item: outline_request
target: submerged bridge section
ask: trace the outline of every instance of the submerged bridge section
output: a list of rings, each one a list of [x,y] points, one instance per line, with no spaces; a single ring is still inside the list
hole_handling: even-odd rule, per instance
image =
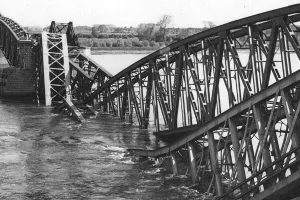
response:
[[[60,103],[59,109],[65,106],[76,116],[77,111],[73,104],[79,105],[99,103],[104,110],[129,121],[138,123],[142,130],[154,125],[156,130],[155,135],[169,143],[165,146],[155,150],[139,149],[130,149],[133,153],[141,156],[158,158],[165,157],[170,158],[174,174],[181,173],[177,163],[187,160],[185,167],[189,172],[192,182],[204,185],[202,190],[218,195],[218,199],[291,199],[300,195],[300,165],[299,161],[300,139],[300,121],[299,117],[300,107],[300,48],[299,39],[300,3],[235,21],[201,32],[157,51],[131,65],[113,77],[104,69],[86,55],[81,53],[72,25],[52,22],[49,31],[38,35],[27,36],[19,26],[7,18],[0,17],[1,30],[0,47],[12,67],[22,66],[22,44],[30,41],[36,70],[36,99],[42,99],[49,105]]]
[[[155,125],[157,136],[171,143],[167,146],[154,150],[130,149],[135,154],[147,157],[167,157],[171,160],[174,174],[178,174],[179,170],[177,164],[180,160],[189,159],[187,168],[194,183],[203,181],[204,177],[209,177],[210,181],[206,188],[207,192],[215,193],[221,199],[290,199],[300,195],[299,147],[300,141],[299,128],[300,97],[299,99],[300,63],[299,38],[300,4],[271,11],[225,24],[191,36],[185,39],[153,53],[138,61],[111,78],[86,98],[85,103],[89,103],[100,95],[106,99],[101,103],[110,111],[121,118],[127,118],[131,121],[136,121],[142,129],[146,128],[151,124]]]

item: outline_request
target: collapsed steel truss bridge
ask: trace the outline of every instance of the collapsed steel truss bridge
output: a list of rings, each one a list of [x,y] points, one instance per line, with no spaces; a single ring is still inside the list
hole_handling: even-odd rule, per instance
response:
[[[167,141],[169,145],[154,150],[138,149],[130,149],[134,154],[147,157],[169,157],[172,164],[174,174],[179,174],[178,163],[184,156],[189,158],[188,169],[193,183],[202,182],[202,176],[209,177],[210,181],[206,190],[217,195],[219,199],[291,199],[300,195],[300,150],[300,118],[298,118],[300,110],[300,48],[299,39],[300,3],[231,22],[199,33],[172,44],[145,57],[113,76],[87,56],[78,52],[76,36],[70,24],[51,24],[49,31],[36,39],[41,46],[35,47],[37,72],[37,97],[42,92],[51,104],[62,101],[76,114],[72,100],[78,105],[99,103],[103,110],[138,124],[141,129],[146,129],[151,125],[155,126],[157,137]],[[29,38],[15,23],[0,17],[0,46],[11,65],[16,66],[18,62],[18,45],[21,37]]]

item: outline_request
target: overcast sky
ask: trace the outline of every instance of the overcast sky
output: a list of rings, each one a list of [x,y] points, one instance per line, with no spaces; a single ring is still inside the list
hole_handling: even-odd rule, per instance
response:
[[[202,27],[202,21],[211,21],[218,25],[241,18],[249,16],[266,11],[294,4],[300,3],[300,0],[0,0],[0,13],[5,16],[9,17],[23,26],[45,26],[50,25],[52,20],[59,22],[66,22],[73,21],[74,26],[82,25],[105,24],[113,24],[119,26],[136,26],[140,23],[156,23],[162,15],[167,14],[172,16],[172,22],[171,27]]]

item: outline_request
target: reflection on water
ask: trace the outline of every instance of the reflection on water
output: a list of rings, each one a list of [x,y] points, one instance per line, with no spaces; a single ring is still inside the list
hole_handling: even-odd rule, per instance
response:
[[[146,130],[140,131],[138,127],[128,124],[121,120],[106,114],[100,114],[96,117],[90,117],[86,123],[79,124],[68,117],[53,113],[52,108],[21,103],[1,102],[0,108],[0,199],[99,199],[190,199],[198,194],[186,189],[189,180],[184,176],[172,178],[170,169],[163,166],[158,169],[148,161],[141,161],[138,157],[128,156],[126,152],[126,148],[154,148],[163,144],[156,140],[154,136]]]

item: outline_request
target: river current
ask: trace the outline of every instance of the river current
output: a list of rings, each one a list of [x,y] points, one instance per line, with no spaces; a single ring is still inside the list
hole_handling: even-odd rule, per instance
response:
[[[81,124],[66,115],[55,112],[52,108],[3,98],[0,103],[0,200],[7,200],[45,200],[68,199],[76,200],[87,199],[114,199],[118,200],[133,199],[193,199],[198,198],[200,194],[187,188],[191,185],[189,178],[184,175],[173,177],[168,161],[158,164],[150,160],[143,160],[127,153],[127,148],[156,148],[165,144],[155,138],[151,130],[139,130],[136,124],[129,124],[122,120],[104,113],[100,113],[96,116],[86,115],[87,122]],[[113,68],[115,73],[145,55],[137,54],[128,58],[126,63],[123,56],[113,55],[114,59],[124,64],[118,69]],[[106,62],[98,62],[105,67]],[[94,56],[95,61],[101,57]]]

